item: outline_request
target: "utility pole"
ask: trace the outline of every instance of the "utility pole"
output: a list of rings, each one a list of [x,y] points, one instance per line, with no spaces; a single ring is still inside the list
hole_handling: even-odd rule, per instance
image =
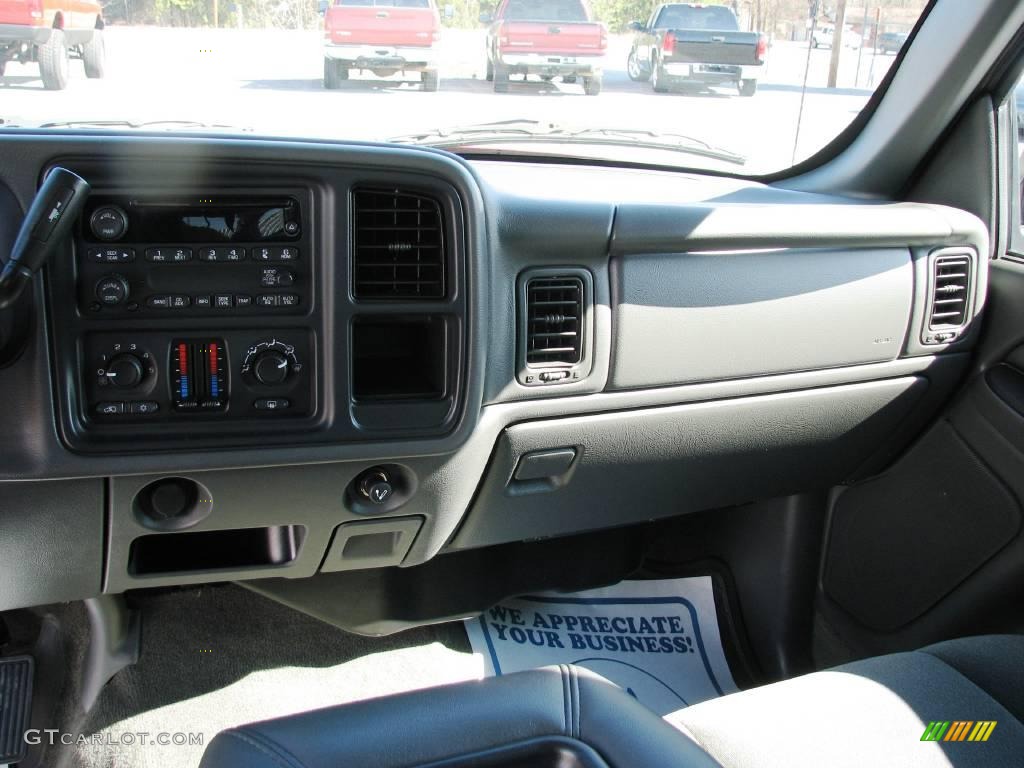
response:
[[[857,66],[855,78],[854,88],[858,87],[861,69],[862,56],[865,43],[868,37],[869,11],[869,6],[867,1],[865,0],[864,11],[864,16],[861,29],[861,42],[858,48]],[[878,45],[873,37],[873,44]]]
[[[880,23],[881,9],[880,7],[875,10],[874,32],[873,37],[874,43],[873,52],[870,65],[869,74],[868,87],[873,88],[875,84],[875,63],[878,53],[878,41],[880,29]]]
[[[829,73],[827,87],[832,88],[836,88],[841,54],[843,45],[843,34],[845,23],[847,0],[837,0],[836,15],[833,38]]]

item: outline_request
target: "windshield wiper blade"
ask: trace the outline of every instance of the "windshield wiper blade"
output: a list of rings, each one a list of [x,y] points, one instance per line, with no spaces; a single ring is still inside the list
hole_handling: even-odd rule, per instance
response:
[[[550,143],[622,146],[672,151],[705,157],[739,165],[745,164],[746,156],[717,147],[698,138],[682,134],[668,133],[639,129],[617,128],[576,128],[529,120],[507,121],[436,130],[392,138],[391,142],[423,145],[457,151],[490,145],[510,143],[518,140]]]
[[[142,130],[206,130],[252,132],[253,128],[245,128],[231,125],[190,120],[157,120],[136,122],[127,120],[85,120],[56,121],[21,127],[33,127],[50,129],[61,128],[124,128]],[[9,127],[20,127],[13,124]]]

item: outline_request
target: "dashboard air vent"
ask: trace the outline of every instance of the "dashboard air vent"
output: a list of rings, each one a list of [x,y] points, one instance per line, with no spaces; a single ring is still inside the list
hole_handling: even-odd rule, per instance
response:
[[[443,217],[440,204],[432,198],[399,190],[360,189],[353,192],[353,292],[357,299],[399,300],[440,299],[445,296],[445,246]]]
[[[558,365],[575,365],[582,360],[582,327],[584,292],[582,279],[574,276],[547,276],[531,278],[526,286],[526,362],[529,367],[540,367]]]
[[[929,322],[930,329],[935,330],[960,327],[966,324],[968,317],[972,261],[968,255],[949,255],[936,258],[933,265],[932,296],[932,307]]]

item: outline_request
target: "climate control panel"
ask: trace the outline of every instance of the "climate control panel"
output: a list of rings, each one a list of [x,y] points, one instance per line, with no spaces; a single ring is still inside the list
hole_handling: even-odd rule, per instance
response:
[[[146,422],[186,422],[190,420],[216,420],[300,418],[311,416],[314,409],[314,390],[311,369],[314,345],[311,331],[294,329],[271,332],[253,329],[207,334],[173,334],[157,332],[89,334],[84,341],[83,415],[88,422],[99,424]]]

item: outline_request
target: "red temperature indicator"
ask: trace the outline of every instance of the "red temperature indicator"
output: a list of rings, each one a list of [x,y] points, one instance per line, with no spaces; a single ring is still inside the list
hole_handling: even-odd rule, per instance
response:
[[[174,341],[171,348],[173,379],[173,399],[175,409],[179,411],[204,410],[216,411],[223,410],[227,404],[228,389],[226,377],[226,350],[223,340],[195,340],[183,339]]]

